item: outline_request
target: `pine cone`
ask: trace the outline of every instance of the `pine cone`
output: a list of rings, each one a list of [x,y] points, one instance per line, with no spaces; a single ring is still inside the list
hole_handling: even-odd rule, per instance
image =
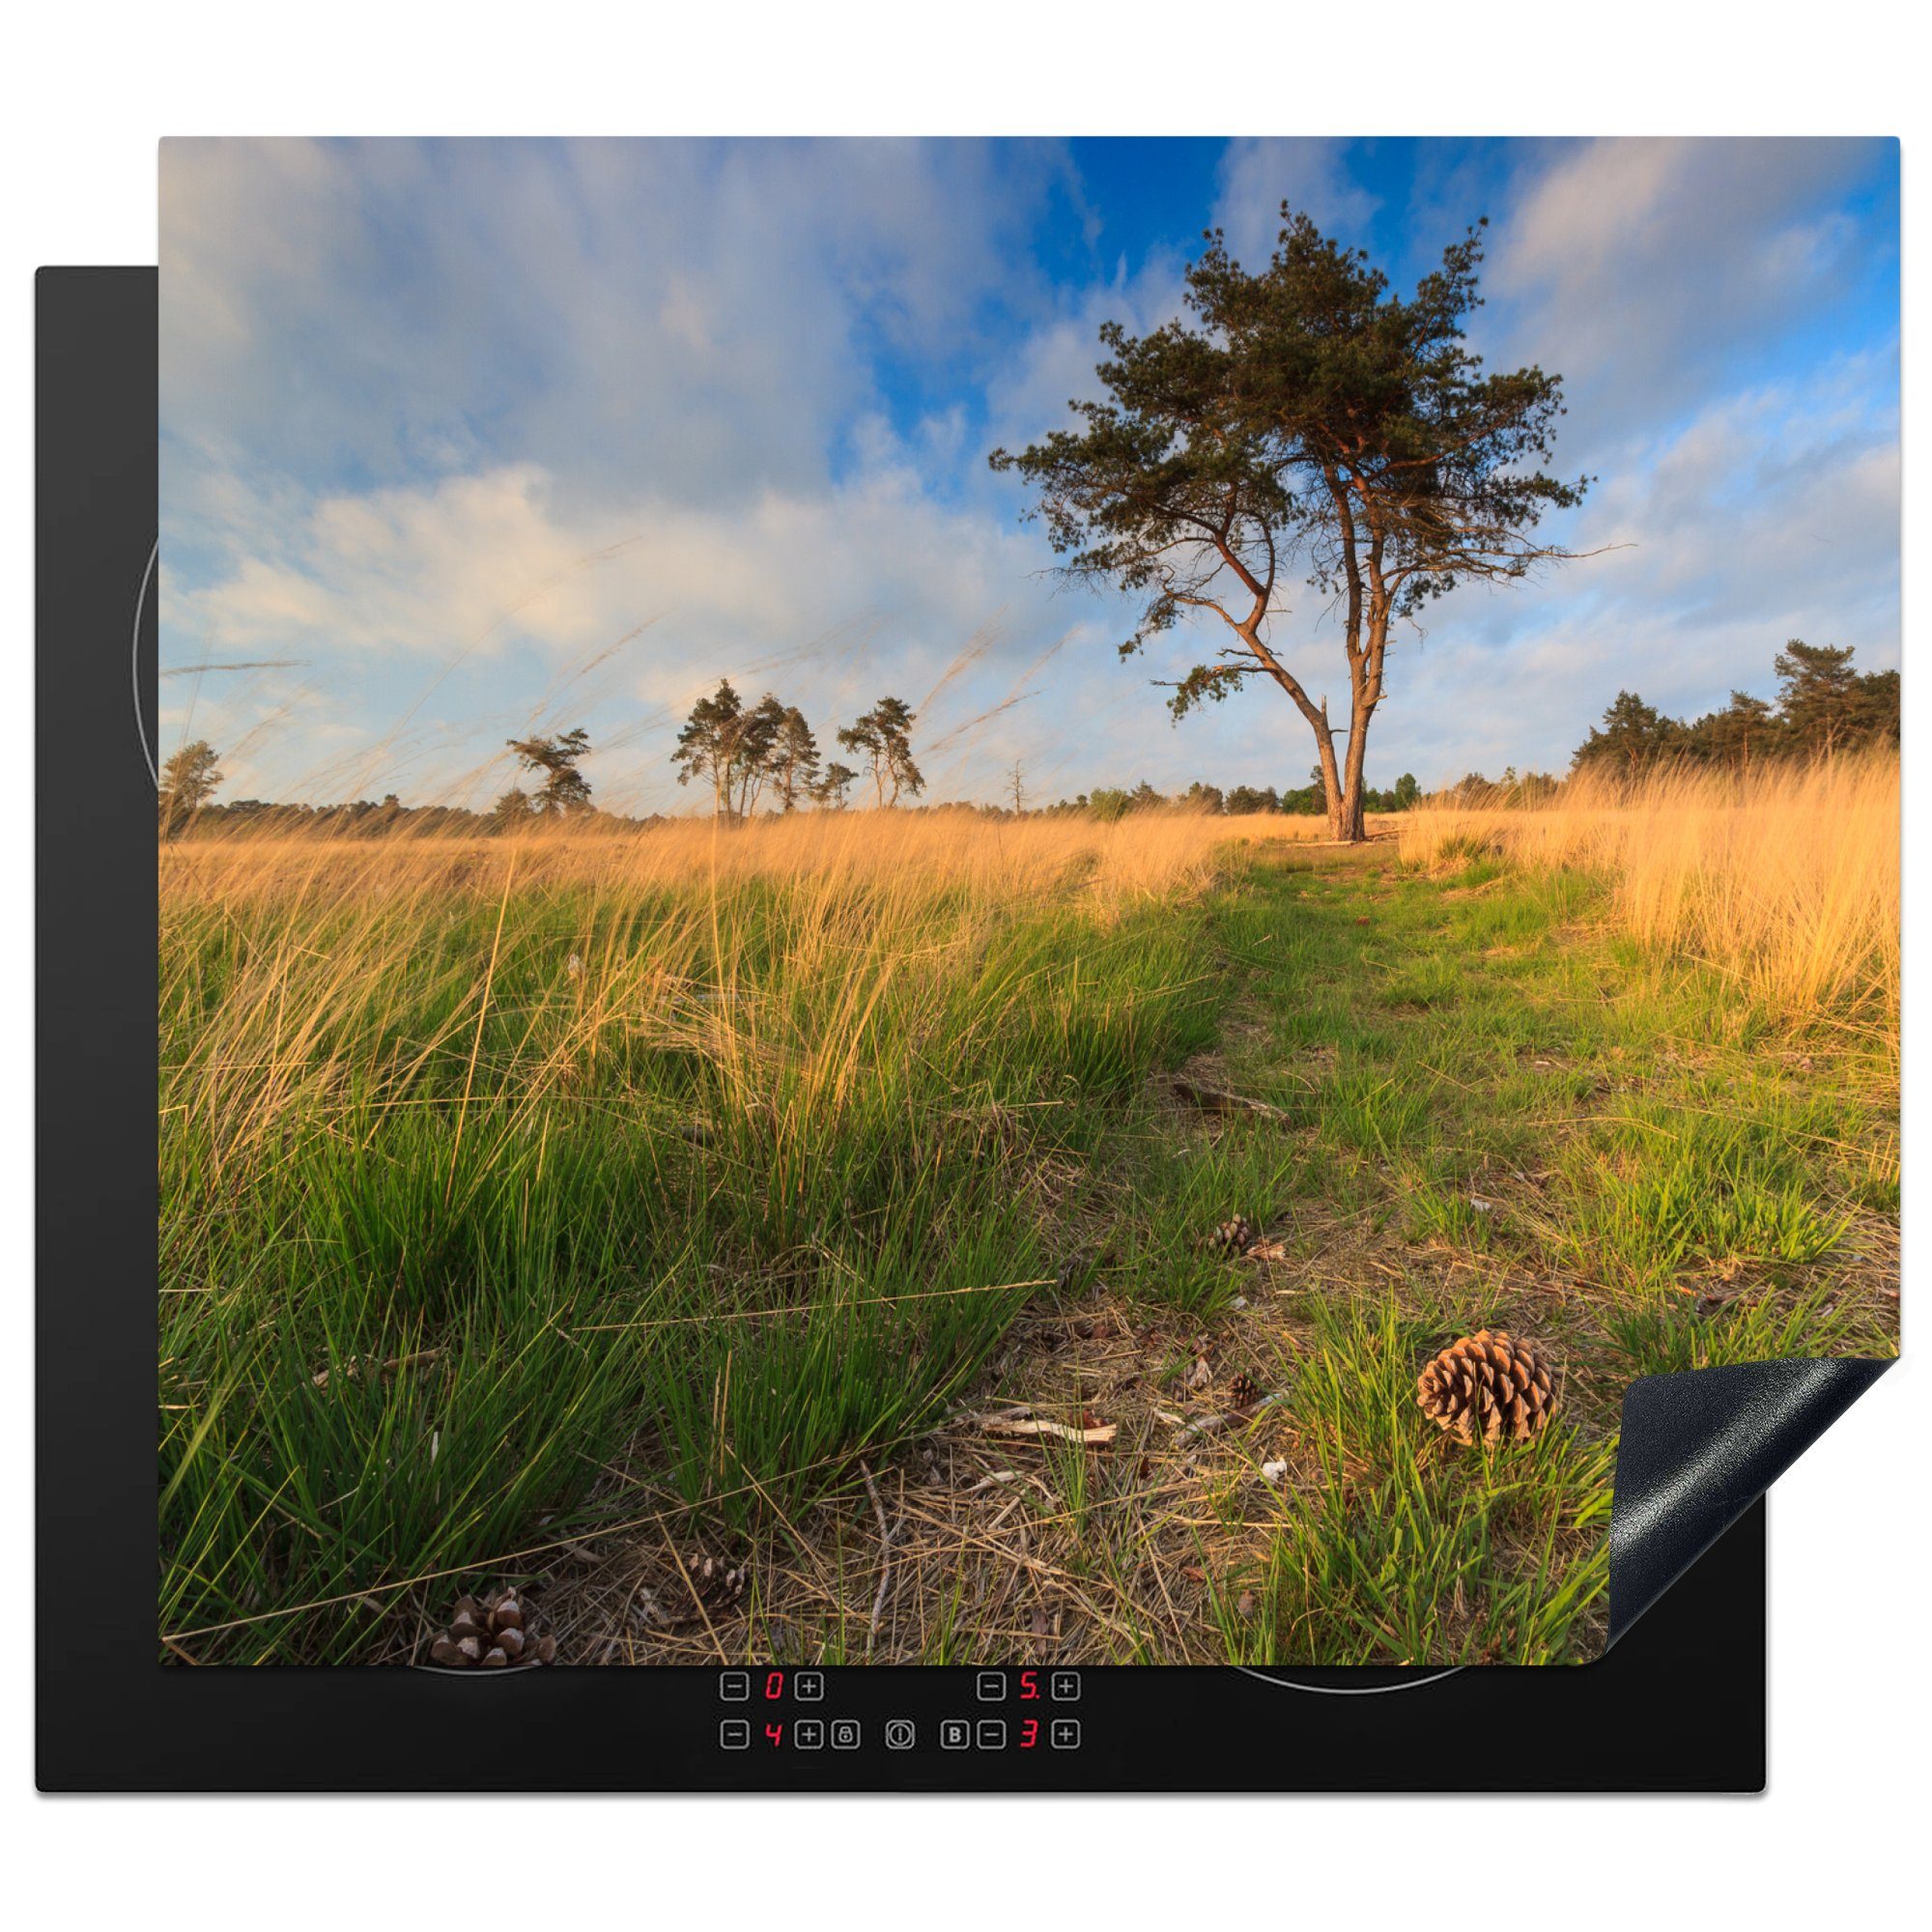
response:
[[[466,1595],[458,1600],[449,1629],[433,1642],[429,1656],[434,1663],[452,1668],[498,1668],[531,1666],[554,1662],[556,1649],[554,1637],[539,1631],[532,1608],[509,1587],[497,1594],[480,1599]]]
[[[1252,1375],[1242,1371],[1234,1378],[1230,1391],[1233,1404],[1237,1409],[1251,1406],[1259,1399],[1261,1391]]]
[[[1198,1244],[1211,1253],[1238,1255],[1244,1254],[1260,1237],[1259,1231],[1245,1215],[1238,1214],[1220,1224]]]
[[[749,1578],[749,1562],[732,1565],[724,1558],[716,1558],[695,1548],[685,1560],[686,1576],[694,1596],[708,1605],[728,1607],[737,1604],[742,1597]]]
[[[1426,1365],[1417,1380],[1418,1405],[1442,1430],[1454,1432],[1464,1443],[1472,1443],[1479,1433],[1487,1445],[1502,1439],[1526,1442],[1548,1424],[1556,1400],[1550,1370],[1526,1344],[1513,1340],[1506,1332],[1486,1330],[1458,1339]]]

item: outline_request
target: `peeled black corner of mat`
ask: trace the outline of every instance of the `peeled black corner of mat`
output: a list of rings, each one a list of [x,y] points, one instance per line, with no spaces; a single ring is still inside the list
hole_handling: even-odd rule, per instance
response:
[[[1614,1483],[1610,1546],[1610,1644],[1614,1644],[1685,1571],[1891,1365],[1890,1359],[1801,1359],[1728,1366],[1640,1378],[1625,1392]]]

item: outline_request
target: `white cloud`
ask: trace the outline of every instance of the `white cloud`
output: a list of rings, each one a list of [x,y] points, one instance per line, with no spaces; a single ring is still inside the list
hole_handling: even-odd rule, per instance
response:
[[[978,652],[972,668],[947,681],[925,717],[928,736],[952,735],[951,766],[968,776],[987,758],[972,721],[1012,696],[1027,668],[1079,618],[1037,578],[1033,541],[987,516],[928,499],[911,468],[894,463],[810,494],[768,490],[726,511],[653,497],[589,511],[562,506],[552,478],[532,466],[515,466],[425,486],[326,496],[282,522],[273,554],[239,549],[207,583],[164,588],[178,639],[193,639],[197,660],[244,660],[271,652],[298,659],[340,695],[361,690],[370,744],[384,744],[425,687],[438,691],[452,724],[474,684],[477,746],[495,752],[500,724],[588,705],[621,737],[643,716],[667,724],[724,674],[753,696],[770,681],[822,723],[851,716],[887,687],[922,706],[969,644]],[[468,781],[469,762],[445,756],[446,782]],[[633,774],[643,784],[665,747],[653,744]],[[597,660],[601,677],[586,689],[576,668]]]
[[[1050,431],[1073,425],[1069,401],[1099,399],[1101,390],[1094,372],[1107,354],[1098,338],[1101,324],[1120,322],[1131,334],[1145,334],[1184,315],[1183,262],[1159,253],[1131,271],[1121,262],[1108,279],[1088,284],[1033,327],[986,379],[987,410],[994,428],[990,440],[1017,447]]]
[[[378,484],[504,453],[547,467],[573,496],[662,486],[690,500],[742,493],[747,482],[801,488],[823,479],[844,417],[872,399],[876,352],[972,342],[988,289],[1023,297],[1028,282],[1015,238],[1055,176],[1056,156],[1019,144],[846,142],[172,142],[164,146],[161,205],[162,420],[177,446],[164,454],[164,492],[197,464],[345,469]]]
[[[1874,267],[1870,237],[1844,218],[1839,203],[1884,144],[1851,140],[1612,139],[1536,153],[1493,232],[1484,286],[1496,310],[1477,331],[1502,364],[1533,361],[1564,375],[1571,415],[1560,440],[1566,462],[1593,468],[1619,440],[1743,380],[1743,364],[1796,325],[1845,304],[1850,286]]]
[[[1378,199],[1351,178],[1347,166],[1347,144],[1339,140],[1305,137],[1240,139],[1230,142],[1222,159],[1212,224],[1225,230],[1230,252],[1247,267],[1262,267],[1272,252],[1280,230],[1280,208],[1285,201],[1298,213],[1306,213],[1326,232],[1351,236],[1364,227],[1379,206]]]
[[[229,573],[202,586],[176,590],[169,598],[170,622],[180,634],[193,633],[216,653],[258,651],[269,646],[347,653],[402,652],[436,661],[458,649],[496,650],[519,637],[536,638],[559,650],[593,643],[604,613],[596,572],[601,554],[626,541],[615,526],[601,521],[564,529],[551,514],[551,479],[532,465],[443,479],[431,486],[325,495],[281,527],[273,554],[240,553]]]

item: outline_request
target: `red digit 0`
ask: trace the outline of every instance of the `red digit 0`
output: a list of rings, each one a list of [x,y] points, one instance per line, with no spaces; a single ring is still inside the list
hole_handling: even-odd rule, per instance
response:
[[[781,1670],[774,1670],[769,1672],[765,1680],[764,1690],[765,1700],[776,1701],[782,1697],[784,1675]]]

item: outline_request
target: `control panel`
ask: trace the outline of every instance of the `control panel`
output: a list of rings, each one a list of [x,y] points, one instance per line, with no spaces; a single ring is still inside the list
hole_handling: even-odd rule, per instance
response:
[[[1763,1783],[1762,1504],[1758,1505],[1598,1663],[1571,1668],[1292,1668],[1071,1663],[1051,1660],[891,1667],[810,1661],[478,1673],[331,1672],[330,1692],[381,1680],[483,1752],[509,1731],[570,1741],[571,1749],[534,1754],[557,1790],[823,1792],[1285,1791],[1746,1790]],[[1499,1707],[1541,1740],[1531,1779],[1520,1755],[1440,1751],[1440,1737],[1488,1735]],[[249,1673],[154,1673],[172,1692],[206,1674],[232,1684]]]
[[[826,1752],[1020,1754],[1078,1752],[1084,1745],[1081,1671],[1063,1667],[984,1668],[974,1671],[830,1673],[820,1668],[776,1666],[724,1669],[716,1673],[717,1747],[721,1752],[811,1756]]]

